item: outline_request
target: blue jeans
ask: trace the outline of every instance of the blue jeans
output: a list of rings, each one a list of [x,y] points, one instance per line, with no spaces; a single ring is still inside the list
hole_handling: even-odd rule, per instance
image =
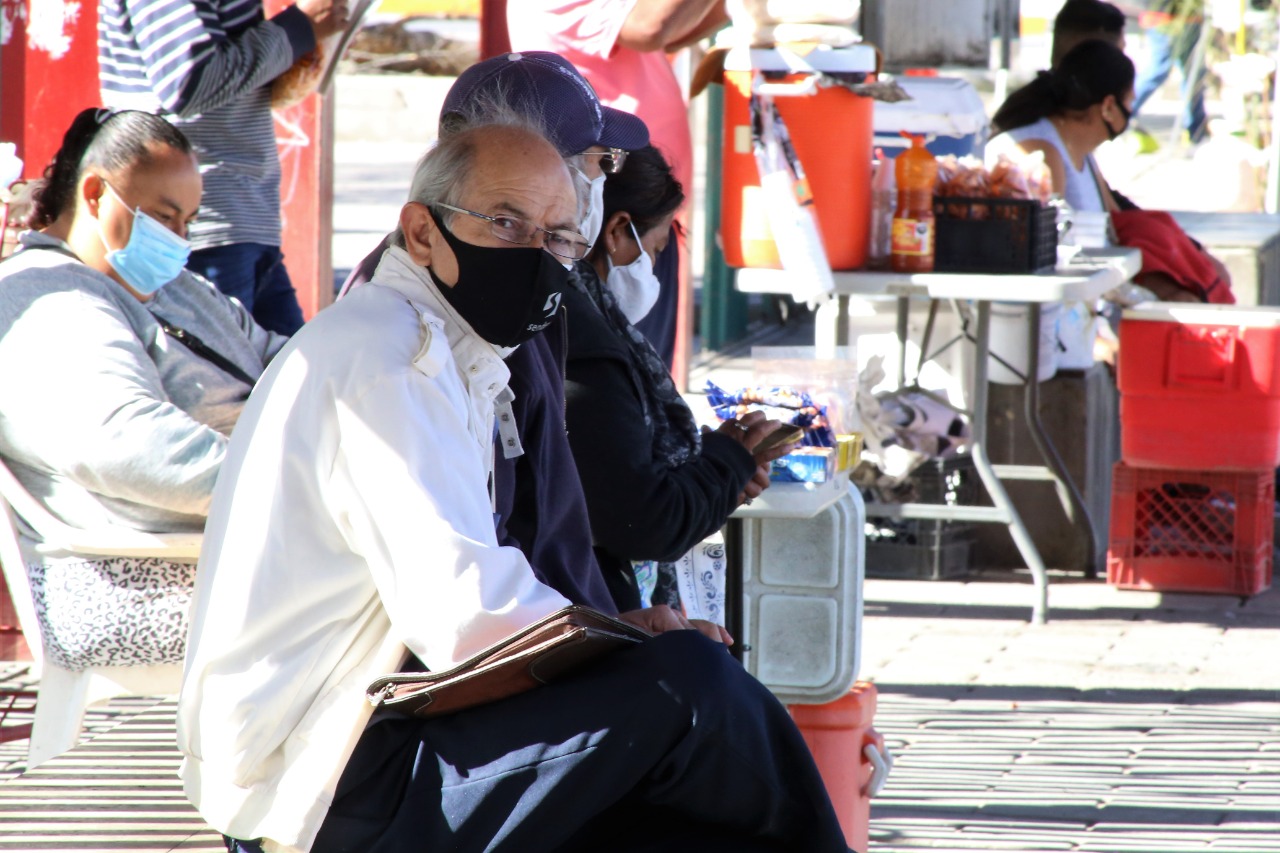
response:
[[[283,261],[283,255],[278,247],[253,243],[236,243],[193,251],[187,265],[190,270],[212,281],[222,293],[241,302],[261,327],[290,336],[303,325],[304,320],[296,294]]]
[[[515,697],[436,719],[385,718],[365,730],[342,776],[312,853],[442,851],[504,853],[667,853],[694,849],[707,853],[849,853],[834,811],[807,747],[784,707],[722,648],[693,631],[673,631],[610,656],[567,679]],[[257,853],[257,842],[231,842],[232,853]]]
[[[1189,23],[1179,33],[1169,34],[1157,29],[1147,29],[1145,34],[1150,50],[1150,60],[1138,75],[1135,84],[1135,100],[1132,112],[1136,116],[1142,106],[1167,79],[1176,61],[1181,76],[1180,97],[1182,108],[1178,126],[1187,133],[1193,141],[1200,141],[1205,135],[1206,116],[1204,102],[1205,69],[1203,62],[1193,78],[1188,77],[1201,31],[1200,23]]]

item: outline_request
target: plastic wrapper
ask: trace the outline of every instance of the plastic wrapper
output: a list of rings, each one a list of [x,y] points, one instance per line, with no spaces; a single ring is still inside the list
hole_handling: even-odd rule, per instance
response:
[[[826,407],[815,404],[807,392],[788,387],[748,387],[730,393],[708,380],[705,390],[708,402],[719,419],[728,420],[756,411],[763,412],[767,418],[800,427],[805,431],[801,442],[802,446],[835,447],[835,434],[827,418]]]
[[[858,382],[858,407],[864,423],[863,434],[865,445],[861,461],[854,469],[853,479],[859,485],[872,491],[879,500],[895,502],[894,492],[921,463],[930,458],[951,456],[967,447],[971,437],[969,426],[953,408],[930,393],[917,389],[876,394],[871,391],[884,380],[883,356],[870,359]]]
[[[802,447],[772,462],[770,469],[770,480],[776,482],[821,483],[827,482],[835,477],[837,465],[837,449],[833,447]]]
[[[337,38],[331,38],[317,44],[313,50],[303,55],[287,70],[271,83],[271,106],[273,110],[284,110],[299,103],[318,88],[326,69],[325,58],[336,42]]]
[[[943,198],[968,199],[1010,199],[1037,200],[1044,204],[1048,203],[1053,194],[1051,174],[1040,151],[1019,157],[1002,154],[988,170],[978,158],[970,156],[959,158],[949,154],[938,158],[939,170],[934,194]],[[991,208],[957,202],[943,207],[945,214],[953,218],[982,219],[991,215]],[[997,208],[996,216],[1003,212]]]

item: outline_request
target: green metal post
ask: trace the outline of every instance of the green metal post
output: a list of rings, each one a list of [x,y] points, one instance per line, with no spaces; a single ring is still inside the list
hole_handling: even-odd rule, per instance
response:
[[[735,290],[733,270],[727,266],[718,243],[721,215],[723,107],[723,86],[712,84],[704,93],[707,98],[706,171],[706,228],[704,249],[705,267],[702,282],[700,329],[703,350],[715,350],[744,335],[747,327],[747,296]]]

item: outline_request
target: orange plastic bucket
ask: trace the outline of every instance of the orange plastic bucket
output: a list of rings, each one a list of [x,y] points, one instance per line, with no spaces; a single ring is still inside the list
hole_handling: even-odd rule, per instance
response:
[[[885,756],[884,739],[872,727],[877,701],[877,688],[869,682],[857,682],[845,696],[833,702],[820,705],[791,705],[788,709],[811,751],[836,811],[848,845],[855,851],[868,850],[871,789],[873,766],[864,753],[864,748],[870,744]]]
[[[863,268],[867,258],[871,200],[870,189],[873,129],[873,101],[841,86],[809,86],[813,73],[782,73],[797,67],[794,58],[785,58],[778,50],[734,49],[726,56],[725,73],[721,238],[726,263],[733,267],[782,268],[768,220],[752,143],[749,102],[754,73],[765,73],[771,88],[791,87],[809,94],[773,95],[805,172],[828,260],[833,271]],[[862,45],[839,49],[815,50],[800,59],[822,72],[875,74],[876,49]]]

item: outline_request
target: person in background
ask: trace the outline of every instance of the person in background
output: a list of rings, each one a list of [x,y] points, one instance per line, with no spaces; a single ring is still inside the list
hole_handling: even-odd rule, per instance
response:
[[[653,144],[665,154],[682,186],[692,186],[693,159],[692,138],[685,95],[666,55],[709,35],[729,20],[723,0],[522,0],[507,4],[508,35],[514,50],[549,50],[563,55],[591,82],[602,104],[638,115],[649,128]],[[680,260],[677,233],[673,231],[654,268],[662,287],[656,305],[638,326],[670,367],[673,359],[680,294]]]
[[[752,499],[769,485],[768,464],[791,449],[788,444],[755,454],[755,445],[780,425],[758,413],[723,423],[716,431],[699,432],[694,416],[650,342],[634,328],[657,300],[659,284],[653,272],[654,260],[669,239],[673,219],[684,200],[684,191],[658,149],[649,146],[630,153],[621,171],[605,182],[603,230],[586,263],[576,266],[562,300],[568,314],[569,342],[565,389],[568,435],[586,495],[597,559],[607,575],[629,571],[633,561],[658,561],[658,589],[673,588],[673,562],[718,530],[739,504]],[[657,602],[678,605],[677,598]]]
[[[162,533],[201,531],[230,435],[254,383],[288,339],[259,327],[240,304],[185,268],[187,228],[201,201],[201,180],[191,143],[163,118],[143,112],[88,109],[77,115],[34,194],[34,207],[19,251],[0,266],[0,455],[26,489],[56,517],[72,527],[93,530],[116,528]],[[195,564],[132,558],[94,558],[40,554],[27,560],[46,654],[63,668],[181,662]]]
[[[1010,151],[1041,152],[1052,175],[1053,187],[1073,210],[1108,213],[1122,245],[1136,245],[1143,249],[1143,270],[1133,279],[1161,300],[1199,302],[1229,299],[1230,277],[1224,265],[1191,239],[1170,219],[1154,225],[1149,218],[1125,215],[1138,210],[1134,203],[1111,190],[1091,156],[1098,146],[1124,132],[1132,109],[1134,66],[1124,53],[1103,40],[1091,40],[1075,46],[1052,71],[1040,73],[1035,80],[1010,95],[992,118],[993,127],[1002,132],[988,143],[986,153],[989,162]],[[1165,247],[1163,252],[1152,251],[1157,246]],[[1182,260],[1185,253],[1192,263]]]
[[[198,219],[192,224],[190,269],[213,281],[225,294],[237,298],[263,327],[287,335],[301,327],[304,318],[281,254],[280,168],[271,109],[271,83],[316,46],[317,42],[347,26],[346,0],[300,0],[269,19],[264,19],[263,0],[99,0],[99,75],[103,102],[110,107],[160,113],[182,129],[196,149],[204,179],[204,194]]]
[[[1068,52],[1083,41],[1099,39],[1109,42],[1121,51],[1125,50],[1125,12],[1114,4],[1098,0],[1067,0],[1054,18],[1051,54],[1051,67],[1056,67]]]
[[[1042,152],[1053,179],[1053,188],[1073,210],[1101,212],[1111,209],[1107,187],[1090,156],[1100,145],[1119,136],[1128,126],[1133,100],[1134,65],[1121,50],[1103,40],[1089,40],[1076,45],[1052,70],[1040,72],[1030,83],[1010,94],[991,119],[997,135],[987,144],[986,155],[989,162],[1015,148],[1023,153]]]
[[[500,353],[537,335],[552,322],[571,264],[588,248],[576,233],[579,201],[560,152],[519,119],[490,120],[442,139],[420,162],[393,241],[370,282],[322,312],[297,334],[254,391],[215,494],[199,574],[177,726],[185,792],[233,851],[501,851],[682,849],[848,851],[835,812],[803,739],[783,706],[715,641],[658,607],[619,616],[657,635],[531,691],[430,719],[374,711],[364,692],[373,679],[403,667],[440,671],[580,598],[539,580],[520,550],[498,544],[492,512],[493,437],[507,374]]]
[[[1203,141],[1208,132],[1204,96],[1206,69],[1202,60],[1196,68],[1195,53],[1203,30],[1204,0],[1146,0],[1145,9],[1139,14],[1138,21],[1149,49],[1149,57],[1137,77],[1133,111],[1135,116],[1168,77],[1176,62],[1181,78],[1179,94],[1182,107],[1177,121],[1185,144],[1195,144]]]
[[[630,570],[601,572],[592,550],[587,507],[566,435],[563,375],[568,329],[572,323],[560,310],[551,328],[504,355],[513,399],[507,402],[515,429],[496,437],[494,487],[500,544],[519,546],[542,580],[576,578],[586,594],[611,596],[616,607],[637,607],[635,578]],[[590,243],[598,240],[603,214],[604,166],[621,166],[628,151],[648,144],[648,132],[640,118],[601,105],[591,88],[567,59],[541,50],[493,57],[466,68],[446,93],[439,120],[439,137],[444,140],[493,114],[514,111],[539,123],[565,159],[576,179],[580,202],[579,231]],[[390,242],[386,238],[351,273],[343,293],[371,279]]]

